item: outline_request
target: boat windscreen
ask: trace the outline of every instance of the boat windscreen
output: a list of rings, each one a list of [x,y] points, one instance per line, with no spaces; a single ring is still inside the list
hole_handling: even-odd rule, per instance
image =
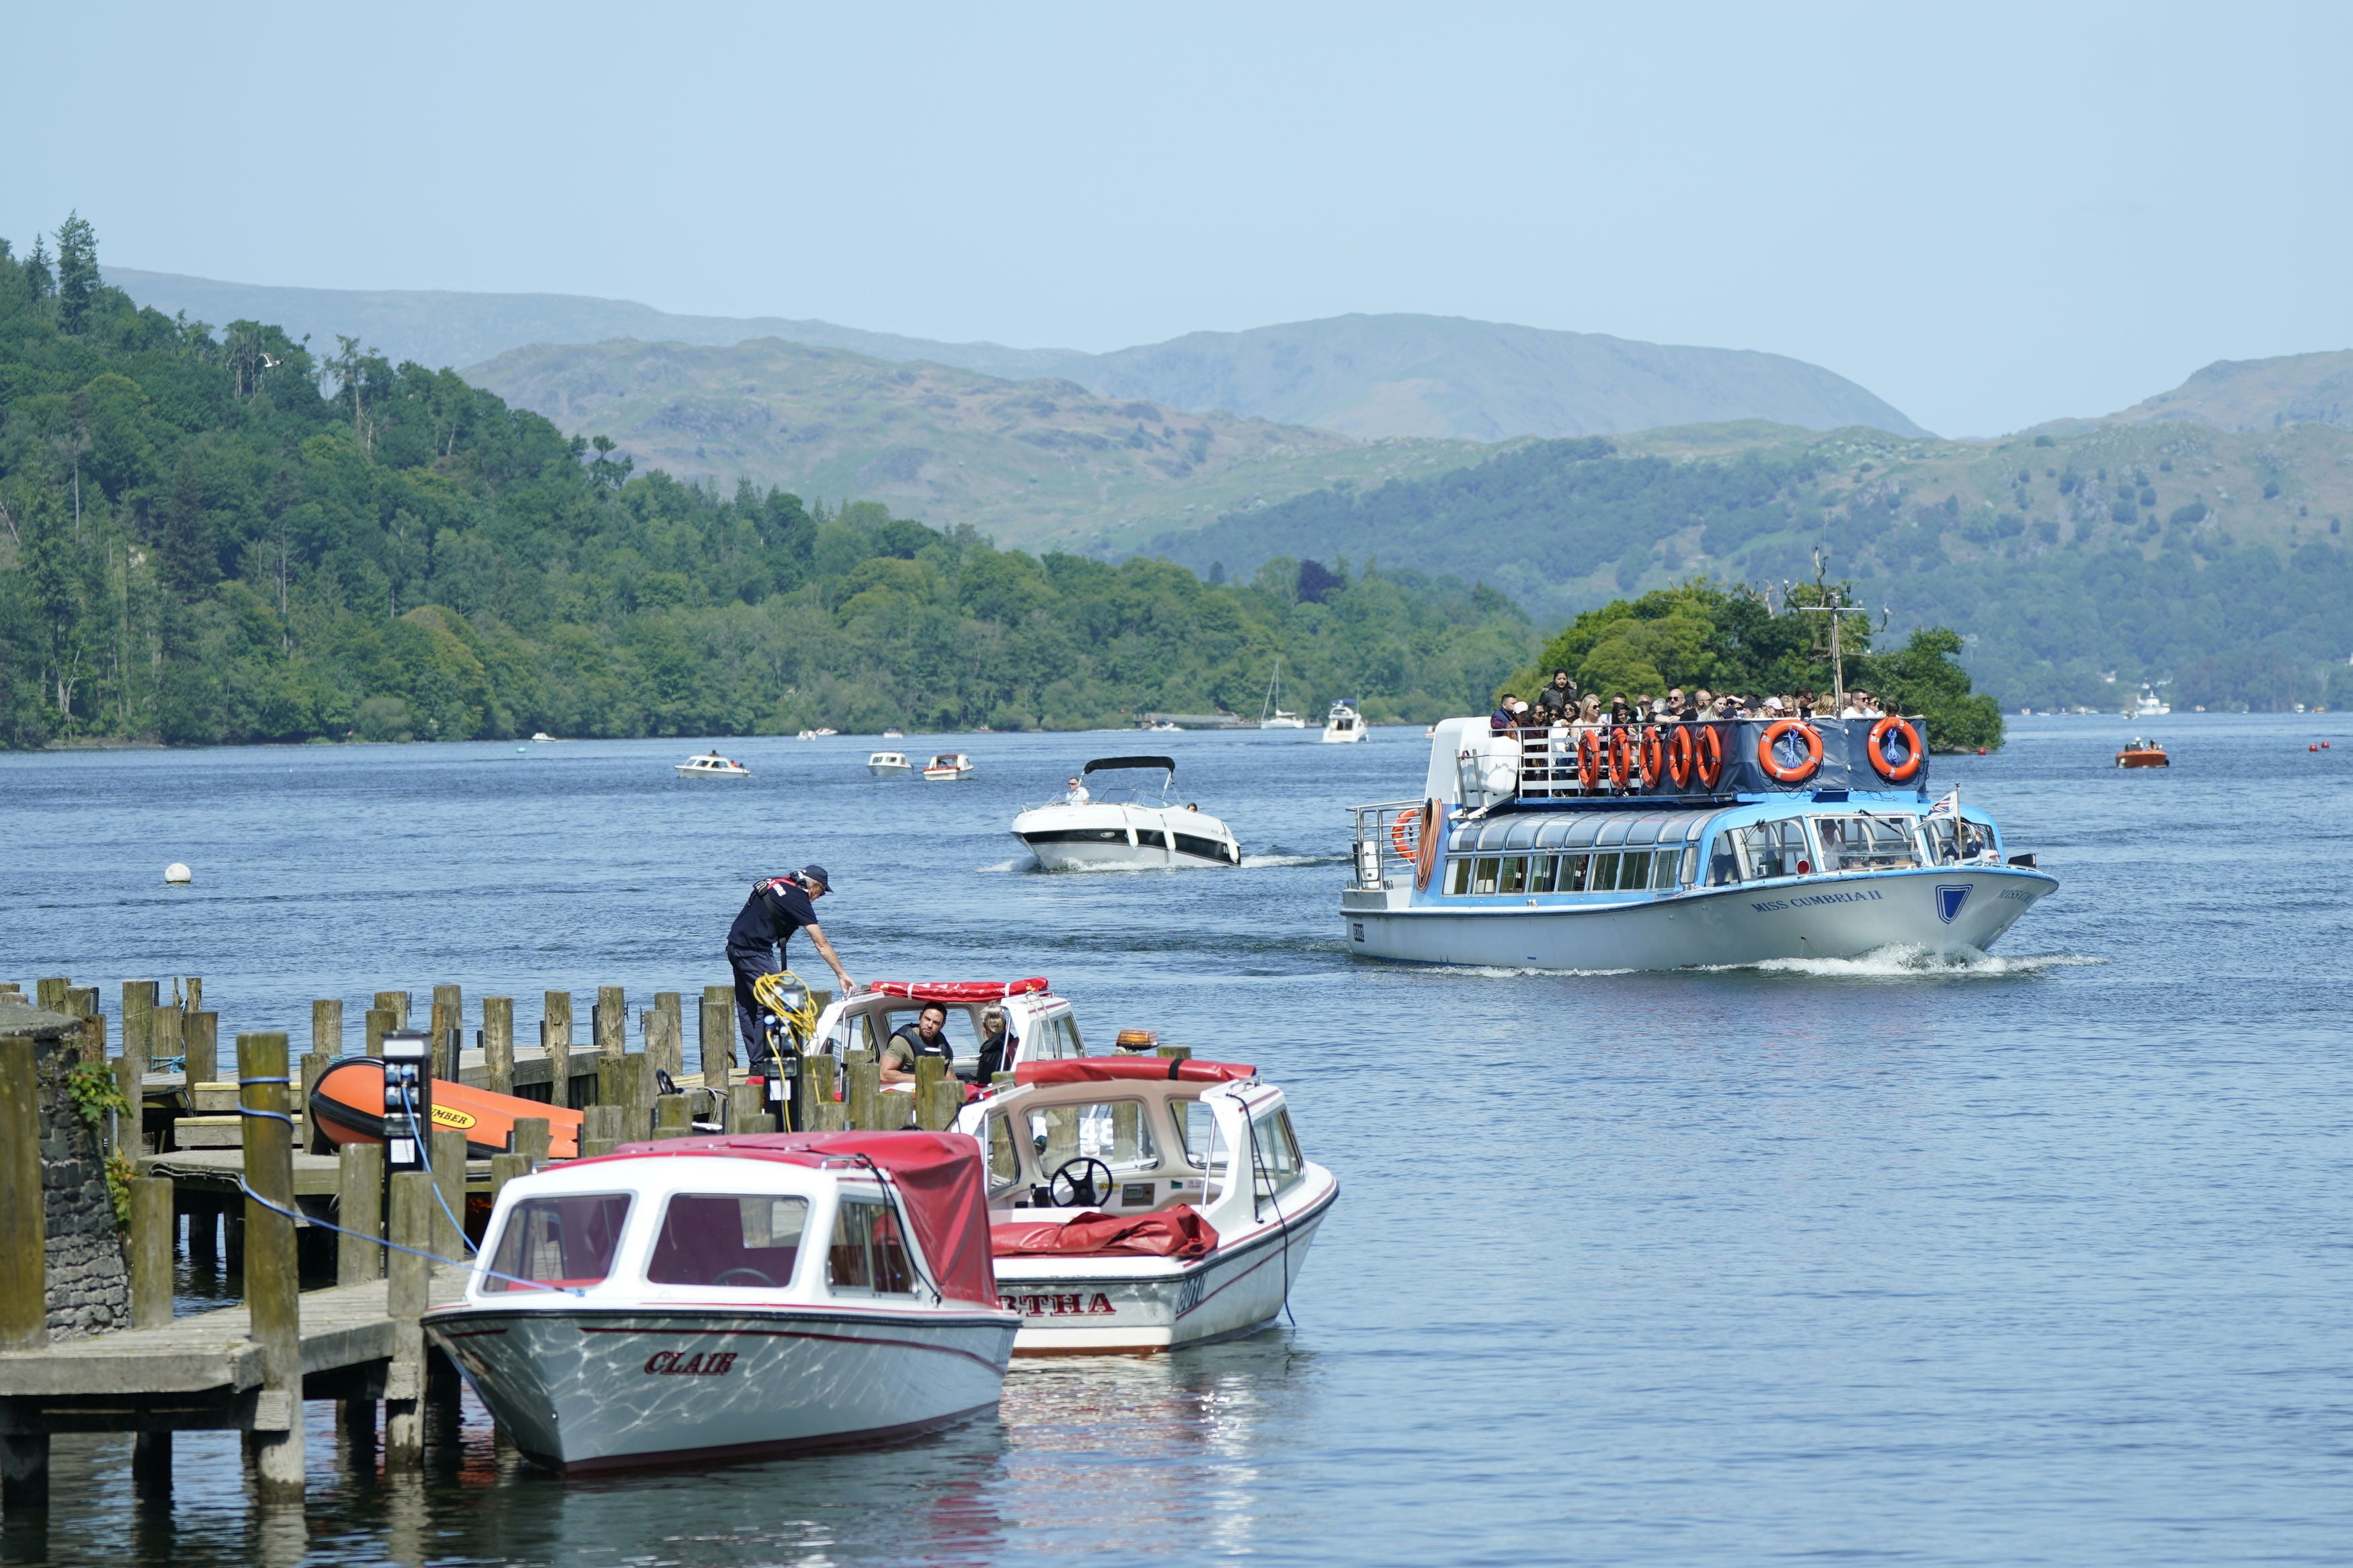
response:
[[[1153,769],[1165,771],[1173,774],[1175,764],[1173,757],[1145,755],[1114,757],[1092,760],[1087,763],[1082,771],[1086,775],[1101,771],[1133,769]]]

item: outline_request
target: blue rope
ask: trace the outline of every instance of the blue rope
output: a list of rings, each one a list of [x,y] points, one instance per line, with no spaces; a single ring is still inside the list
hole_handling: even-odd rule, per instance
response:
[[[359,1232],[280,1205],[254,1190],[241,1169],[237,1179],[242,1196],[268,1210],[300,1224],[307,1224],[338,1235],[356,1237],[392,1250],[475,1272],[518,1286],[557,1293],[585,1296],[585,1289],[560,1286],[503,1273],[481,1263],[478,1257],[471,1260],[448,1258],[430,1251],[390,1241],[387,1237]],[[287,1126],[290,1135],[297,1126],[293,1117],[284,1112],[250,1108],[239,1103],[239,1116],[280,1122]],[[247,1085],[290,1085],[287,1077],[253,1077],[240,1079],[240,1089]],[[445,1200],[441,1205],[445,1215],[449,1213]]]

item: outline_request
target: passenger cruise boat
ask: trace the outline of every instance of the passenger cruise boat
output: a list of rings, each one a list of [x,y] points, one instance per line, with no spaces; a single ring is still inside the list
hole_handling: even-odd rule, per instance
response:
[[[1267,1323],[1281,1311],[1318,1228],[1337,1197],[1332,1173],[1303,1158],[1281,1089],[1259,1080],[1250,1066],[1147,1056],[1026,1061],[1014,1069],[1014,1084],[967,1106],[956,1125],[985,1148],[998,1298],[1022,1316],[1015,1354],[1155,1352],[1246,1332]]]
[[[1324,743],[1340,743],[1359,742],[1364,739],[1365,726],[1361,715],[1349,700],[1335,700],[1330,709],[1321,739]]]
[[[635,1144],[510,1182],[499,1196],[462,1302],[427,1313],[425,1325],[528,1459],[564,1473],[741,1458],[907,1439],[994,1408],[1020,1318],[998,1305],[990,1260],[981,1148],[957,1132],[839,1132],[696,1137]]]
[[[713,752],[691,758],[678,764],[675,771],[682,776],[731,777],[751,777],[751,770],[733,761],[725,758]]]
[[[1876,720],[1756,720],[1494,732],[1484,719],[1445,720],[1433,736],[1421,799],[1354,807],[1356,855],[1340,908],[1349,951],[1366,957],[1430,963],[1585,969],[1739,964],[1788,957],[1844,958],[1898,944],[1945,952],[1987,949],[2058,882],[2028,854],[2009,855],[1994,819],[1949,795],[1931,802],[1924,721],[1894,717]]]
[[[1156,793],[1147,785],[1122,786],[1084,801],[1071,798],[1027,807],[1013,820],[1012,830],[1045,870],[1117,868],[1145,869],[1240,866],[1238,841],[1223,821],[1171,798],[1175,763],[1172,757],[1146,755],[1094,759],[1084,765],[1082,779],[1105,772],[1160,772],[1164,776]]]

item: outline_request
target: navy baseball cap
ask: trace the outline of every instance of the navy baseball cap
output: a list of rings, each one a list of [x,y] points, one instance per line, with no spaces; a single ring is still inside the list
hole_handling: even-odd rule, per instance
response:
[[[812,864],[803,867],[800,875],[804,881],[813,881],[825,889],[830,891],[830,878],[825,868],[819,865]]]

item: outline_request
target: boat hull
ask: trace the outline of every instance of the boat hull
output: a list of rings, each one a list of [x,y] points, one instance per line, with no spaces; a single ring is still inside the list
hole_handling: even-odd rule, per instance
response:
[[[1232,867],[1240,865],[1240,849],[1222,821],[1199,813],[1102,803],[1082,805],[1050,805],[1024,812],[1012,824],[1012,834],[1046,870],[1158,869]]]
[[[1568,969],[1657,969],[1749,964],[1785,959],[1852,958],[1893,946],[1922,948],[1940,954],[1989,950],[2019,917],[2057,886],[2056,879],[2031,868],[1980,865],[1906,871],[1784,879],[1684,892],[1617,905],[1432,908],[1387,906],[1391,895],[1381,891],[1344,892],[1342,911],[1349,951],[1363,957],[1405,962]]]
[[[465,1307],[435,1312],[427,1325],[520,1450],[536,1464],[567,1474],[870,1445],[902,1440],[980,1414],[995,1406],[1016,1331],[1001,1312],[860,1312],[806,1310],[565,1310]]]
[[[1101,1259],[1011,1257],[996,1261],[1000,1302],[1023,1316],[1013,1351],[1018,1357],[1070,1354],[1150,1354],[1232,1336],[1261,1327],[1279,1314],[1304,1263],[1315,1233],[1336,1198],[1336,1184],[1303,1200],[1301,1211],[1267,1233],[1183,1265],[1166,1264],[1148,1275],[1103,1268]]]

